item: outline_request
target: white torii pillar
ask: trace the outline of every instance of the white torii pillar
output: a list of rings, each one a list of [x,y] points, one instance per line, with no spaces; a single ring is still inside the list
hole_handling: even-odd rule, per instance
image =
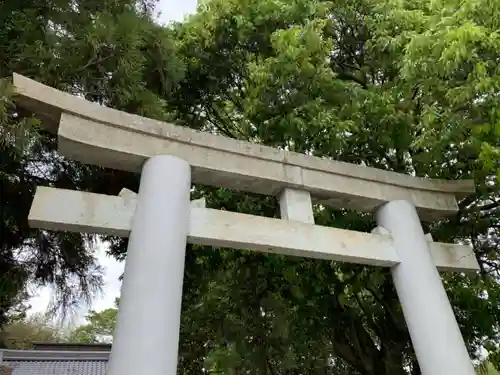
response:
[[[161,375],[175,375],[177,370],[180,320],[186,242],[189,229],[190,197],[190,165],[183,160],[170,156],[157,156],[148,160],[143,167],[136,209],[129,241],[116,329],[114,334],[113,347],[106,375],[138,375],[142,374]]]
[[[391,271],[396,290],[403,309],[406,322],[421,371],[423,375],[476,375],[474,370],[450,303],[431,254],[415,206],[407,201],[392,201],[382,206],[377,213],[377,222],[380,227],[384,228],[390,232],[401,261],[398,265],[392,267]]]

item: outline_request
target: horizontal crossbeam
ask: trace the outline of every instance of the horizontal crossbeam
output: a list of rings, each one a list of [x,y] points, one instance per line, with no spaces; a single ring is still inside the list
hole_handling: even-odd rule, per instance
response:
[[[130,114],[99,105],[49,87],[14,73],[13,82],[17,96],[16,103],[41,117],[46,128],[58,134],[60,154],[85,163],[140,173],[143,163],[152,156],[165,154],[179,157],[187,161],[192,167],[192,179],[194,183],[270,195],[277,195],[286,188],[293,188],[310,192],[314,202],[334,207],[373,212],[382,204],[394,200],[409,200],[416,206],[422,219],[432,220],[458,212],[456,199],[474,192],[473,181],[449,181],[418,178],[407,175],[304,155],[228,138]]]
[[[191,205],[190,225],[188,242],[194,244],[250,250],[305,257],[389,267],[399,263],[399,258],[390,235],[372,234],[315,225],[311,224],[204,208],[201,203]],[[113,196],[59,189],[38,187],[29,216],[30,226],[50,230],[62,230],[112,235],[128,237],[136,205],[135,197],[125,193],[120,196]],[[467,246],[430,242],[429,247],[437,267],[441,270],[465,271],[478,270],[478,265],[471,248]]]

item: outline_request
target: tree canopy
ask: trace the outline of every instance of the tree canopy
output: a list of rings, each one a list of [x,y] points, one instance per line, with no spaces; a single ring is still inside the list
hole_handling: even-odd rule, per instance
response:
[[[177,28],[181,53],[187,57],[186,77],[178,92],[184,112],[190,115],[190,125],[231,136],[319,156],[420,176],[450,179],[474,178],[478,194],[460,202],[460,214],[447,221],[424,225],[439,241],[472,243],[483,270],[479,275],[447,274],[442,277],[472,357],[482,345],[494,352],[498,334],[497,233],[498,220],[497,167],[493,151],[498,146],[494,133],[498,88],[497,12],[485,14],[487,8],[497,10],[498,5],[484,1],[406,2],[365,1],[333,2],[303,0],[293,1],[213,1],[203,4],[195,15]],[[204,346],[213,368],[231,367],[240,373],[258,367],[258,373],[338,373],[340,367],[352,374],[420,373],[388,271],[367,267],[221,250],[215,255],[206,249],[194,253],[193,260],[206,282],[206,290],[193,281],[199,303],[186,304],[186,331],[195,324],[194,317],[204,313],[203,327],[195,327],[196,334],[211,329],[207,336],[220,335],[223,339]],[[213,206],[271,216],[276,214],[276,202],[220,190],[207,192]],[[375,226],[372,216],[320,208],[316,210],[316,223],[365,231]]]
[[[166,29],[153,23],[149,5],[126,1],[24,2],[8,1],[1,4],[19,13],[1,10],[0,43],[0,72],[5,78],[15,71],[108,106],[218,134],[318,156],[423,177],[475,180],[477,193],[459,202],[459,214],[437,223],[422,223],[437,241],[471,243],[481,266],[479,274],[443,273],[443,281],[472,358],[479,358],[481,348],[487,348],[492,365],[500,365],[499,336],[498,232],[499,228],[498,162],[500,5],[494,0],[393,1],[371,0],[212,0],[201,2],[195,15]],[[179,374],[199,374],[204,370],[212,374],[420,374],[388,269],[189,245],[186,260]],[[125,186],[135,190],[138,176],[80,165],[57,155],[55,138],[37,127],[40,120],[18,111],[12,104],[8,85],[3,84],[0,110],[4,143],[1,153],[3,226],[1,265],[18,278],[8,278],[9,291],[1,307],[7,312],[27,281],[56,282],[67,302],[77,298],[76,290],[87,292],[100,282],[92,252],[84,248],[86,237],[29,230],[26,219],[35,185],[47,185],[114,194]],[[276,198],[196,186],[193,195],[206,197],[208,206],[269,217],[279,216]],[[376,225],[372,215],[317,206],[314,211],[317,224],[369,232]],[[124,259],[126,240],[108,237],[114,257]],[[19,249],[29,249],[28,263],[19,262]]]
[[[83,190],[101,191],[115,194],[125,185],[135,186],[137,177],[81,165],[57,155],[57,140],[39,127],[41,119],[14,107],[8,79],[15,72],[31,77],[52,86],[109,106],[159,119],[169,120],[166,101],[183,72],[181,62],[176,58],[169,30],[160,27],[153,22],[151,15],[153,2],[146,0],[67,1],[61,0],[45,1],[33,0],[27,1],[7,0],[0,3],[0,79],[0,153],[1,212],[0,272],[2,279],[0,295],[0,326],[4,324],[15,300],[27,290],[28,284],[40,285],[51,284],[56,287],[58,306],[71,307],[77,305],[83,297],[87,299],[101,287],[101,270],[95,259],[92,247],[92,237],[69,233],[54,233],[29,229],[27,218],[36,185],[44,185]]]
[[[43,314],[36,314],[31,316],[17,319],[11,319],[9,323],[4,328],[3,333],[4,335],[3,340],[7,348],[12,349],[31,349],[34,342],[57,342],[64,341],[67,335],[63,329],[52,323],[47,315]]]
[[[115,328],[117,316],[119,299],[116,299],[115,303],[115,307],[109,308],[99,311],[91,310],[86,317],[86,323],[78,326],[71,330],[65,340],[69,342],[82,343],[108,343],[112,341],[113,330]]]

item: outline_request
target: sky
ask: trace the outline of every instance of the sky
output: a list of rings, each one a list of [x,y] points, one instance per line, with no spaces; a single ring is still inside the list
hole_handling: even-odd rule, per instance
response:
[[[113,258],[106,255],[106,246],[100,242],[95,249],[98,260],[104,271],[104,284],[103,293],[94,300],[92,306],[82,306],[71,319],[76,323],[83,323],[87,312],[89,308],[98,311],[114,306],[114,299],[119,296],[121,284],[119,278],[123,272],[124,266],[124,262],[118,262]],[[156,10],[158,22],[162,24],[167,24],[171,21],[182,21],[185,16],[195,11],[197,4],[197,0],[160,0]],[[35,295],[30,299],[29,303],[32,307],[30,313],[42,313],[46,311],[51,301],[52,291],[48,286],[37,290]]]
[[[165,24],[171,21],[183,21],[184,16],[195,11],[197,4],[197,0],[159,0],[157,11],[161,13],[158,18],[161,24]]]

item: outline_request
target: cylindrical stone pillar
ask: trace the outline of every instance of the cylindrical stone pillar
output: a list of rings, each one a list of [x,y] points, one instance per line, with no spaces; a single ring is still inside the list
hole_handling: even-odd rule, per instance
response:
[[[381,207],[377,213],[377,219],[378,225],[388,230],[391,234],[400,258],[401,263],[392,268],[392,275],[396,290],[402,306],[405,318],[415,352],[423,375],[474,375],[475,373],[462,336],[439,274],[429,250],[427,242],[416,210],[413,204],[407,201],[392,201]]]
[[[117,321],[110,358],[107,371],[107,375],[176,375],[177,365],[185,251],[189,225],[190,203],[190,167],[188,163],[175,157],[167,156],[155,156],[145,163],[142,172],[136,210],[133,220],[129,241]]]

